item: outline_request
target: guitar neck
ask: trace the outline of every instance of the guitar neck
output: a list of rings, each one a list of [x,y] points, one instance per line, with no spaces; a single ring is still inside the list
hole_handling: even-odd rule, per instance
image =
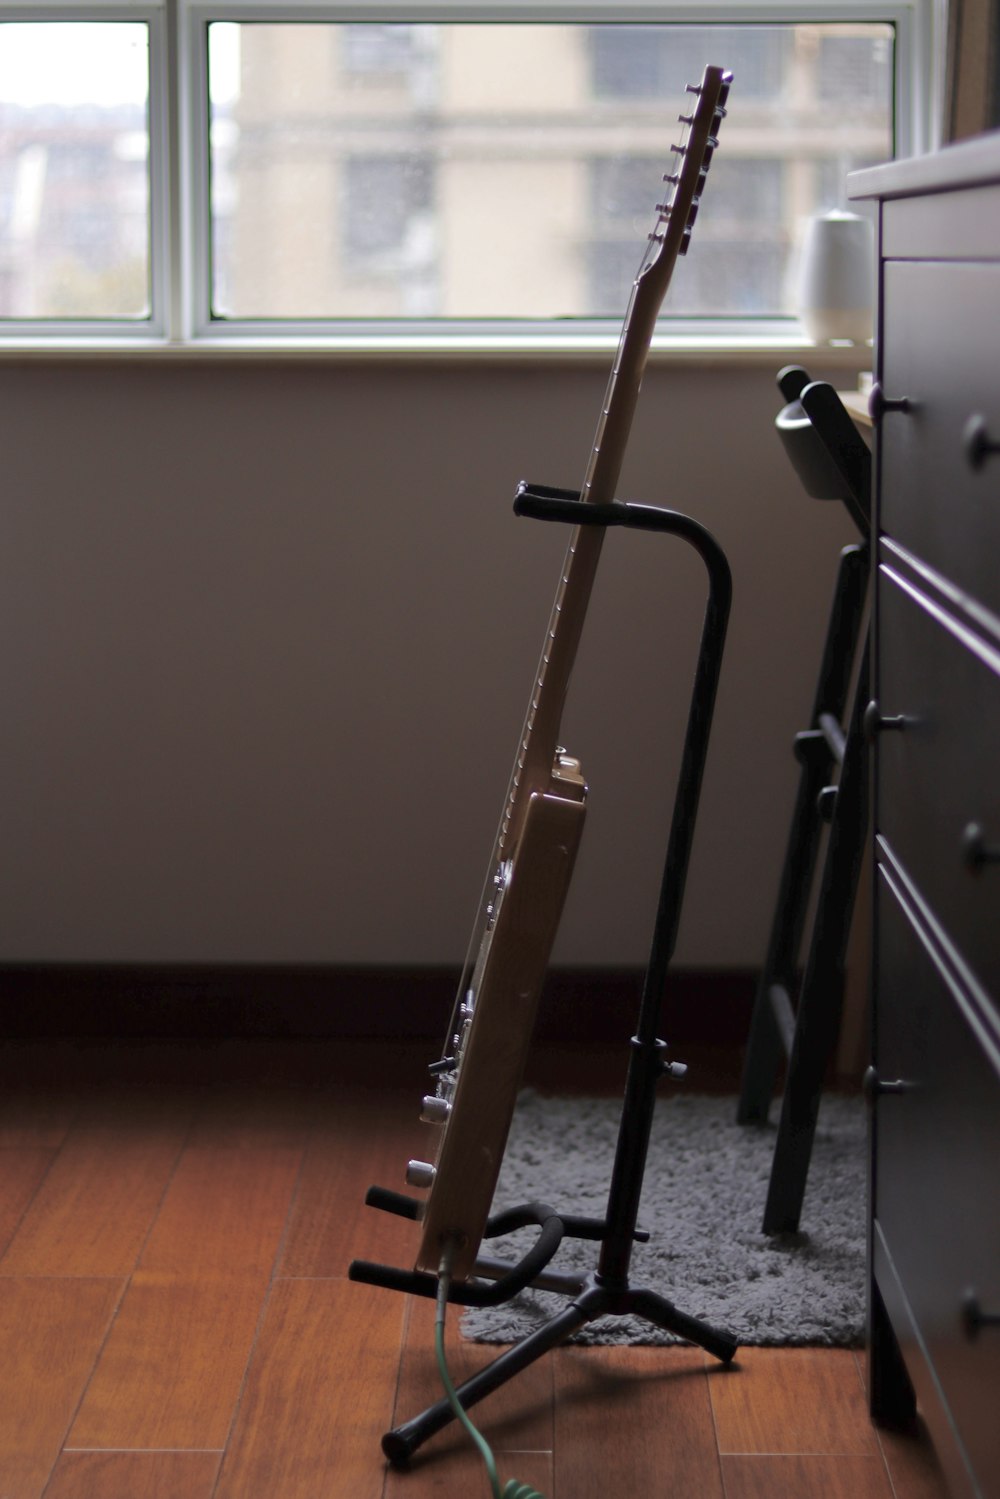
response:
[[[601,527],[577,526],[571,533],[525,720],[509,798],[508,815],[502,837],[505,843],[517,825],[528,796],[549,786],[565,700],[582,633],[600,557],[604,533]],[[580,498],[586,503],[601,505],[615,498],[653,328],[637,327],[631,314],[627,319],[602,406]],[[634,285],[629,314],[633,313],[637,299]]]
[[[684,145],[673,147],[680,168],[663,179],[673,187],[668,201],[657,205],[658,219],[635,279],[616,356],[605,395],[581,493],[583,503],[600,504],[614,500],[656,321],[678,256],[685,252],[716,141],[714,133],[724,113],[730,78],[721,68],[708,67],[699,86],[689,90],[699,97],[693,115],[680,117],[688,131]],[[496,854],[499,862],[515,844],[530,796],[550,787],[563,708],[600,556],[603,534],[601,528],[581,525],[572,532],[533,686],[497,841]]]
[[[577,526],[571,534],[526,715],[500,835],[500,855],[515,839],[529,796],[549,786],[565,700],[598,567],[604,533],[599,526]],[[620,475],[663,292],[648,292],[639,274],[634,283],[614,364],[610,375],[581,492],[581,501],[591,504],[608,503],[616,497]]]

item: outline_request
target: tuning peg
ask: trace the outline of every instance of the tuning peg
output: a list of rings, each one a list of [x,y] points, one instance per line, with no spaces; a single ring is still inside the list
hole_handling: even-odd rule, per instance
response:
[[[715,109],[714,118],[715,122],[721,123],[722,120],[726,118],[728,112],[726,108],[720,105]]]
[[[690,234],[699,210],[699,199],[693,199],[688,215],[685,233]]]
[[[678,174],[664,174],[662,178],[663,182],[668,183],[674,186],[679,185],[680,178]]]
[[[672,143],[670,147],[671,152],[681,155],[686,154],[686,146],[675,144]]]
[[[680,114],[678,117],[678,122],[687,125],[693,125],[694,121],[694,115],[688,115]]]
[[[678,254],[685,255],[689,247],[692,232],[690,225],[683,230],[681,238],[681,242],[679,247]]]
[[[702,93],[702,89],[700,85],[688,84],[686,86],[686,92],[692,94],[699,95]]]

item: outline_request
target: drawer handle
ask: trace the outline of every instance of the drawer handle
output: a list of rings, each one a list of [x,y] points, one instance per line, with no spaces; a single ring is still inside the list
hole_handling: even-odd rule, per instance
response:
[[[1000,846],[987,843],[985,830],[978,824],[973,822],[968,824],[964,830],[961,842],[963,860],[974,873],[978,873],[985,865],[1000,863]]]
[[[984,1311],[974,1290],[970,1288],[963,1295],[961,1307],[961,1315],[963,1328],[968,1339],[974,1340],[982,1330],[992,1327],[1000,1327],[1000,1312],[990,1312]]]
[[[862,1077],[862,1088],[864,1096],[869,1103],[873,1103],[877,1097],[885,1095],[901,1095],[913,1090],[915,1084],[903,1079],[881,1080],[875,1067],[869,1065]]]
[[[963,446],[967,461],[974,471],[981,469],[989,457],[1000,453],[1000,442],[990,438],[985,420],[981,414],[974,414],[968,419],[963,432]]]
[[[876,734],[888,731],[901,731],[906,725],[906,715],[882,715],[879,703],[874,700],[868,703],[863,715],[863,731],[865,739],[869,743],[873,742]]]
[[[878,425],[886,412],[905,412],[911,409],[912,404],[909,398],[904,397],[895,399],[886,396],[879,382],[875,382],[871,388],[868,408],[870,417],[874,425]]]

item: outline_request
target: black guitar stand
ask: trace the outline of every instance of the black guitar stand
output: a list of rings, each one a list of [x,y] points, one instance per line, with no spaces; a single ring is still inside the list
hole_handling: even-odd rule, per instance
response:
[[[464,1408],[470,1407],[598,1317],[634,1315],[701,1347],[726,1364],[738,1349],[735,1337],[681,1311],[657,1292],[629,1284],[632,1244],[649,1238],[636,1224],[654,1112],[656,1087],[661,1077],[681,1078],[687,1068],[666,1058],[667,1044],[657,1038],[660,1011],[678,928],[730,608],[731,580],[727,558],[708,531],[692,518],[669,510],[617,501],[606,504],[582,503],[578,492],[520,484],[513,507],[519,516],[578,525],[621,526],[677,536],[696,549],[708,572],[708,597],[650,954],[630,1056],[605,1219],[577,1218],[535,1201],[489,1218],[485,1238],[537,1223],[538,1239],[516,1264],[481,1255],[473,1279],[450,1286],[449,1300],[461,1305],[485,1306],[503,1303],[527,1286],[567,1295],[568,1305],[461,1385],[457,1393]],[[453,1418],[451,1404],[444,1398],[419,1415],[385,1434],[381,1446],[392,1464],[402,1467],[421,1445]],[[434,1299],[439,1279],[434,1275],[355,1260],[349,1268],[349,1278]],[[547,1269],[564,1236],[600,1242],[597,1269],[589,1276]],[[365,1197],[369,1205],[413,1219],[419,1217],[420,1201],[373,1186]]]

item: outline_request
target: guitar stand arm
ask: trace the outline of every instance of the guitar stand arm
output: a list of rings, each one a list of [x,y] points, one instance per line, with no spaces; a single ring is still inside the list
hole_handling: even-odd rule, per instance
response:
[[[541,1228],[537,1238],[521,1259],[512,1265],[503,1264],[503,1271],[489,1284],[477,1279],[452,1283],[449,1289],[449,1300],[460,1305],[481,1307],[501,1304],[535,1281],[542,1274],[560,1246],[565,1231],[562,1217],[548,1204],[534,1202],[501,1214],[487,1225],[487,1233],[492,1235],[535,1224]],[[371,1262],[356,1260],[349,1267],[348,1278],[434,1299],[438,1290],[438,1276],[427,1272],[410,1271]],[[370,1203],[397,1213],[401,1209],[384,1199],[393,1199],[404,1205],[412,1200],[374,1187],[365,1199]],[[493,1262],[492,1268],[499,1268],[501,1262]],[[403,1211],[404,1216],[412,1216],[409,1211]],[[500,1226],[491,1228],[499,1220]]]
[[[604,1220],[559,1213],[546,1203],[532,1202],[504,1210],[488,1219],[484,1237],[492,1238],[537,1224],[540,1234],[519,1261],[513,1262],[482,1256],[476,1263],[477,1274],[486,1278],[451,1283],[449,1300],[463,1306],[484,1307],[502,1304],[529,1286],[575,1294],[582,1288],[584,1277],[546,1270],[565,1236],[596,1241],[604,1239],[608,1226]],[[375,1262],[354,1260],[349,1267],[348,1278],[429,1298],[437,1298],[438,1278],[429,1272],[409,1271]],[[365,1204],[414,1220],[419,1216],[420,1201],[375,1185],[366,1193]],[[640,1242],[648,1241],[648,1231],[636,1229],[633,1237]]]
[[[690,543],[701,555],[708,569],[713,590],[729,593],[729,566],[724,554],[712,535],[702,524],[684,513],[665,508],[618,500],[602,504],[585,502],[580,492],[521,481],[516,490],[513,507],[516,516],[552,522],[646,530],[679,536]]]

